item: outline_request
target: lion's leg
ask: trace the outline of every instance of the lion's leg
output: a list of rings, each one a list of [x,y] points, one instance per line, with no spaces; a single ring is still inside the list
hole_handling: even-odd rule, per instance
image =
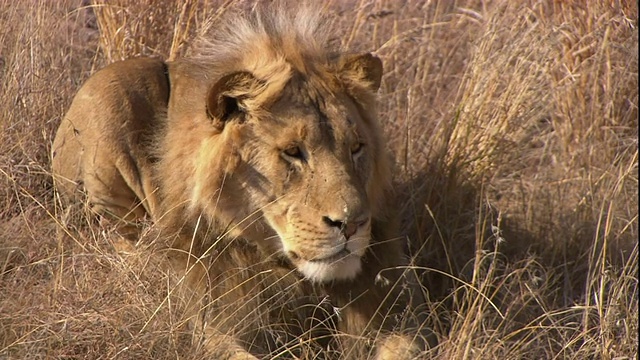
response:
[[[129,208],[115,206],[111,203],[106,206],[93,202],[90,210],[100,216],[100,225],[104,228],[111,228],[115,225],[115,237],[110,237],[110,241],[117,252],[122,253],[133,253],[135,250],[135,243],[139,240],[140,228],[135,222],[136,218],[129,213]]]
[[[254,360],[258,359],[243,347],[238,339],[231,335],[222,333],[207,321],[208,313],[212,311],[207,305],[209,301],[209,283],[207,266],[187,251],[179,249],[171,249],[166,253],[172,269],[177,276],[176,281],[177,291],[173,292],[186,307],[186,315],[195,330],[195,338],[201,338],[201,344],[212,359],[239,360]]]
[[[157,186],[153,183],[152,165],[147,158],[148,156],[140,151],[135,151],[132,149],[132,154],[121,155],[116,163],[118,172],[124,182],[139,202],[143,211],[153,219],[159,216],[156,212],[158,208],[157,203]]]
[[[157,187],[152,180],[153,179],[152,174],[148,174],[142,174],[142,190],[145,195],[145,198],[143,198],[143,202],[146,206],[147,213],[150,214],[152,219],[156,219],[162,215],[157,213],[159,207],[157,199]]]
[[[151,182],[150,166],[137,166],[131,155],[114,149],[109,157],[116,160],[105,164],[99,163],[96,159],[105,158],[105,152],[109,152],[110,148],[104,148],[94,144],[83,154],[84,172],[83,180],[87,196],[87,201],[91,211],[101,216],[104,221],[108,221],[114,224],[118,233],[129,240],[136,241],[140,233],[139,222],[147,216],[148,212],[147,199],[142,184],[146,181]],[[155,197],[153,201],[155,207]]]
[[[131,240],[137,240],[139,231],[137,222],[145,217],[146,212],[135,195],[129,188],[119,174],[113,168],[113,171],[107,171],[95,172],[86,176],[84,185],[87,193],[87,202],[91,211],[100,216],[106,221],[113,222],[116,226],[117,232],[124,237]]]

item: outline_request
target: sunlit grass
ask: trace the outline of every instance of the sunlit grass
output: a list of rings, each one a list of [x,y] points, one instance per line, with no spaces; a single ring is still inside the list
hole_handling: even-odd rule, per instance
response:
[[[358,49],[377,52],[386,66],[380,96],[380,118],[396,161],[397,207],[413,262],[411,269],[420,277],[425,298],[425,325],[433,330],[440,344],[425,355],[425,359],[568,358],[632,359],[637,357],[638,291],[638,39],[636,2],[513,2],[437,1],[433,2],[357,1],[328,3],[327,10],[337,14],[336,40]],[[81,212],[69,212],[56,203],[49,172],[49,151],[54,131],[78,88],[93,71],[115,60],[144,54],[174,59],[187,53],[193,35],[210,19],[221,15],[230,4],[220,2],[106,2],[83,6],[81,1],[31,3],[0,0],[0,169],[0,358],[203,358],[203,338],[189,323],[189,294],[175,298],[175,279],[144,244],[124,254],[113,250],[114,234]],[[295,345],[310,355],[317,350],[305,338]],[[273,353],[287,356],[286,345]]]

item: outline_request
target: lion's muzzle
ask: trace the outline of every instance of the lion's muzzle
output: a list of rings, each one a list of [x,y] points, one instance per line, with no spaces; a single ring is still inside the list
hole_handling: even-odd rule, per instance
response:
[[[370,233],[371,229],[369,217],[356,221],[347,222],[332,220],[328,217],[323,217],[322,222],[319,226],[312,228],[308,222],[303,225],[292,226],[296,231],[288,236],[282,236],[284,252],[294,265],[307,279],[317,282],[352,279],[361,271],[361,259],[369,245],[371,237]]]

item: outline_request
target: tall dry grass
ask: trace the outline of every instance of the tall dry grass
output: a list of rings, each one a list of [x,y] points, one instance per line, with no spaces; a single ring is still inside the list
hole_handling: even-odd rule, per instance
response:
[[[343,44],[363,50],[374,50],[385,62],[385,76],[380,94],[381,118],[397,163],[396,185],[404,232],[428,301],[428,321],[441,343],[424,356],[442,359],[513,358],[631,359],[637,357],[638,305],[638,54],[637,3],[596,1],[509,2],[449,1],[355,1],[327,3],[328,11],[337,14],[336,35]],[[204,354],[185,325],[182,306],[168,301],[169,279],[160,266],[141,249],[127,256],[113,252],[108,231],[95,224],[60,224],[62,210],[55,203],[49,176],[49,150],[53,132],[79,86],[94,70],[112,61],[140,54],[173,58],[184,55],[195,32],[209,19],[223,14],[229,4],[221,1],[151,2],[13,2],[0,0],[0,300],[0,358],[200,358]]]

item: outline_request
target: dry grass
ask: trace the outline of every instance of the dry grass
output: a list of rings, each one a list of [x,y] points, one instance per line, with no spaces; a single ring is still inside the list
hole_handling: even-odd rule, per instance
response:
[[[329,3],[329,10],[338,14],[338,26],[344,43],[360,49],[372,49],[383,58],[386,73],[380,94],[381,116],[397,161],[398,202],[408,242],[429,299],[429,326],[434,328],[441,344],[425,356],[441,359],[528,358],[637,359],[638,303],[638,11],[636,2],[588,1],[510,2],[444,1],[414,2],[403,6],[392,0]],[[61,210],[55,205],[49,174],[49,150],[53,133],[75,92],[92,71],[113,60],[136,55],[179,56],[188,50],[189,40],[206,19],[220,15],[228,5],[221,2],[107,2],[89,6],[80,1],[31,3],[0,0],[0,181],[0,358],[199,358],[204,354],[184,325],[181,304],[167,303],[168,275],[142,250],[124,257],[112,251],[108,229],[73,223],[79,230],[60,224]]]

